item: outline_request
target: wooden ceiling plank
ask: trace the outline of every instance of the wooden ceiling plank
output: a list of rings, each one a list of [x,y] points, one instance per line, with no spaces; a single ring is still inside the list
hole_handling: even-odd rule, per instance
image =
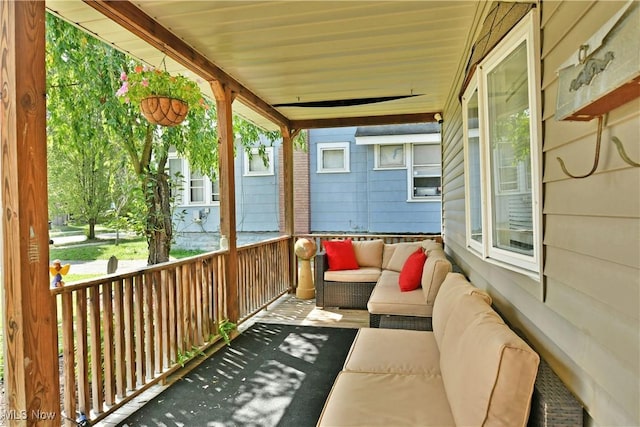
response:
[[[175,60],[206,80],[210,82],[214,80],[224,83],[236,94],[243,104],[277,124],[281,126],[289,126],[289,120],[269,104],[222,70],[209,60],[137,7],[129,1],[84,0],[85,3]]]

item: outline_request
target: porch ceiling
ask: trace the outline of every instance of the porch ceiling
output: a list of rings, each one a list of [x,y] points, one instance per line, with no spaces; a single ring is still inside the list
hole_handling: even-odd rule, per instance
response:
[[[47,9],[146,63],[160,67],[166,54],[166,69],[171,72],[200,77],[205,94],[213,96],[207,80],[217,79],[228,82],[238,94],[233,111],[260,125],[272,130],[282,123],[296,129],[339,125],[380,124],[420,121],[443,109],[457,75],[464,70],[473,31],[481,20],[481,1],[182,1],[90,2],[59,0],[46,0]],[[411,96],[406,98],[362,105],[318,107],[279,106],[292,103],[390,97]]]

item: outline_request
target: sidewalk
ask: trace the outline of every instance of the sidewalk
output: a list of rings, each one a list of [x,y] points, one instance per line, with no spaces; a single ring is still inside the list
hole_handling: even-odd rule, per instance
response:
[[[107,274],[107,266],[108,260],[83,261],[65,260],[61,260],[62,265],[67,264],[71,265],[69,273],[73,274]],[[118,260],[118,267],[115,273],[122,273],[139,269],[147,266],[147,260]]]

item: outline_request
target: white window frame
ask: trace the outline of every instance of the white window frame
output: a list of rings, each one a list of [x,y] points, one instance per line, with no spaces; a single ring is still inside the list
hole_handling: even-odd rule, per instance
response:
[[[215,186],[210,178],[203,176],[203,201],[191,201],[191,169],[187,160],[174,155],[170,155],[169,159],[173,160],[177,159],[181,161],[181,166],[182,182],[180,188],[179,203],[176,203],[176,206],[186,207],[191,206],[214,206],[219,205],[219,201],[214,200],[214,195],[220,197],[219,188],[218,192],[214,192]],[[176,195],[176,200],[178,200],[178,195]]]
[[[407,149],[407,144],[399,143],[392,144],[376,144],[374,151],[374,170],[393,170],[406,169],[407,161],[406,157]],[[400,154],[402,162],[401,164],[393,165],[388,165],[382,164],[382,150],[386,148],[392,147],[396,147],[400,146],[402,150]]]
[[[350,173],[350,142],[337,142],[335,143],[317,143],[317,173]],[[341,150],[343,151],[343,167],[339,168],[324,168],[323,161],[323,155],[324,151],[328,151]]]
[[[540,91],[539,48],[538,32],[539,26],[536,13],[532,11],[518,23],[485,59],[478,66],[474,78],[465,92],[462,106],[464,127],[466,230],[466,244],[475,254],[502,267],[525,274],[537,280],[542,281],[542,233],[541,229],[542,219],[542,212],[540,200],[541,188],[541,160],[540,125],[541,109],[539,95]],[[490,177],[497,171],[497,167],[491,164],[491,153],[488,117],[489,103],[487,92],[487,79],[490,72],[504,61],[522,42],[526,42],[527,53],[529,112],[530,116],[529,131],[531,144],[530,153],[530,171],[532,218],[532,241],[533,247],[531,255],[497,247],[494,243],[493,220],[493,206],[494,194]],[[478,105],[480,148],[480,167],[482,218],[482,243],[472,239],[471,232],[469,150],[468,146],[469,138],[467,103],[476,88],[478,92]]]
[[[268,164],[266,170],[260,170],[256,171],[251,169],[251,161],[250,157],[254,159],[258,159],[261,163],[263,160],[259,152],[259,147],[255,147],[251,148],[249,153],[244,151],[244,176],[269,176],[274,175],[274,147],[268,146],[270,147],[265,147],[265,152],[267,159]]]
[[[438,158],[438,163],[432,163],[415,165],[414,150],[416,146],[429,145],[441,148],[441,144],[437,144],[410,144],[408,149],[409,157],[409,165],[407,169],[407,179],[408,201],[413,202],[441,202],[442,198],[442,190],[438,195],[418,196],[414,196],[414,167],[424,167],[422,166],[430,167],[437,166],[441,174],[437,175],[428,175],[431,176],[438,176],[440,179],[440,184],[442,187],[442,169],[441,158]]]
[[[473,240],[473,225],[471,219],[471,200],[472,196],[470,191],[472,187],[470,166],[471,164],[471,151],[469,147],[469,141],[471,137],[478,138],[480,137],[481,109],[479,108],[480,98],[477,81],[477,73],[469,84],[463,96],[463,100],[464,148],[465,205],[466,233],[466,245],[482,257],[485,257],[486,229],[487,231],[485,207],[484,180],[485,173],[484,170],[485,161],[483,157],[482,142],[478,141],[478,159],[479,177],[480,181],[478,186],[481,190],[479,195],[480,201],[480,213],[481,241]],[[474,129],[469,129],[468,104],[469,100],[473,97],[474,93],[477,95],[478,109],[478,127]]]

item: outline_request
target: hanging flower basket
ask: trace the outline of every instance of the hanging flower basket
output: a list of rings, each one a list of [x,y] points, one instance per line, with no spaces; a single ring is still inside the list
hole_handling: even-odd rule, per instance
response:
[[[189,107],[187,103],[179,99],[163,96],[150,96],[140,101],[140,107],[141,111],[147,120],[151,123],[166,126],[175,126],[184,121],[189,110]]]
[[[123,84],[116,93],[123,103],[138,104],[143,115],[151,123],[166,126],[175,126],[184,121],[188,112],[208,109],[209,105],[205,101],[196,82],[180,75],[172,76],[168,72],[139,65],[134,67],[133,72],[129,73],[122,72],[120,79]]]

